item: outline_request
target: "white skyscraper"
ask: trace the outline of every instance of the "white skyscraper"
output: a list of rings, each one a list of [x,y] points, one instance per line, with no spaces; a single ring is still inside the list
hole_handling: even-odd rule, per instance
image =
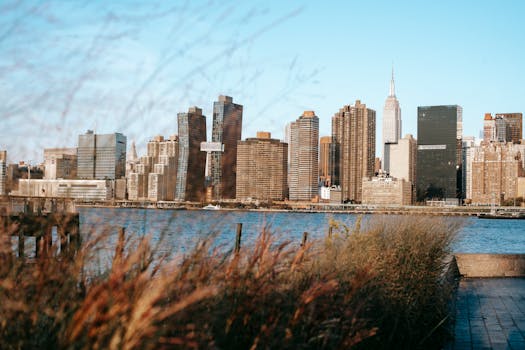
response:
[[[389,144],[396,144],[401,136],[401,110],[395,94],[394,73],[392,68],[392,78],[391,78],[389,95],[386,100],[383,112],[383,168],[388,174],[390,167]]]

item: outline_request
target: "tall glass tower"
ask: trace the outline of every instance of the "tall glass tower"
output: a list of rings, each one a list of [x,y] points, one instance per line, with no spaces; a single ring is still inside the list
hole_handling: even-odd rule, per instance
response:
[[[462,107],[455,105],[447,105],[443,106],[432,106],[418,107],[418,140],[416,181],[417,197],[420,202],[428,199],[437,199],[456,202],[462,195]]]
[[[206,141],[206,120],[202,113],[202,109],[195,107],[190,107],[187,113],[177,113],[178,123],[179,147],[177,169],[177,177],[175,193],[175,199],[182,201],[199,201],[204,199],[204,187],[206,159],[206,154],[200,150],[200,143]]]
[[[215,103],[214,101],[213,113],[212,142],[217,142],[223,144],[223,152],[215,151],[211,153],[211,177],[213,189],[213,199],[232,199],[236,198],[237,151],[237,142],[241,140],[243,106],[234,103],[231,97],[221,95]]]

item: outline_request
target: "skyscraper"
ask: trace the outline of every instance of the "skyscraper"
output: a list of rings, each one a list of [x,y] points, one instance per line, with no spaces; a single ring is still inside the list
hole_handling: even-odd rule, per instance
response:
[[[6,190],[7,178],[7,151],[3,150],[1,151],[0,152],[0,196],[6,195],[7,189]]]
[[[517,198],[518,178],[525,175],[522,162],[521,153],[515,144],[494,142],[489,144],[484,144],[478,147],[473,147],[472,168],[472,180],[471,187],[472,203],[477,204],[496,204],[501,205],[504,200]]]
[[[333,166],[333,185],[341,185],[341,198],[343,202],[361,202],[362,192],[362,181],[363,177],[372,177],[374,174],[375,150],[375,137],[376,115],[375,111],[367,108],[360,100],[356,100],[355,105],[351,106],[347,105],[340,109],[332,118]]]
[[[400,106],[395,94],[394,73],[392,68],[392,76],[391,78],[389,95],[386,100],[383,111],[383,168],[388,174],[390,171],[390,155],[389,144],[396,144],[401,136],[401,111]]]
[[[474,149],[476,145],[475,138],[472,136],[463,136],[462,139],[462,190],[464,198],[472,198],[472,164]]]
[[[126,156],[126,136],[120,133],[106,134],[98,135],[89,129],[85,135],[79,135],[77,155],[77,176],[81,179],[106,179],[113,180],[125,176]]]
[[[287,193],[287,184],[288,144],[276,139],[271,139],[270,133],[257,132],[257,138],[249,138],[243,141],[238,141],[237,166],[238,168],[236,190],[236,195],[238,200],[256,199],[263,200],[281,200],[285,198]]]
[[[498,113],[495,118],[503,118],[506,122],[507,128],[506,133],[506,137],[505,141],[515,143],[519,143],[523,137],[523,121],[522,123],[523,118],[522,113]]]
[[[198,201],[204,199],[204,187],[206,159],[206,154],[200,151],[200,143],[206,141],[206,119],[202,114],[202,110],[197,107],[190,107],[187,113],[178,113],[179,154],[178,156],[176,189],[175,194],[175,199],[183,201]]]
[[[319,161],[319,174],[320,180],[324,186],[331,186],[331,172],[330,174],[331,168],[330,164],[331,162],[331,158],[330,156],[331,152],[332,136],[324,136],[320,138]]]
[[[296,200],[309,201],[318,195],[318,185],[319,173],[318,169],[319,153],[319,120],[313,111],[305,111],[296,121],[291,123],[290,130],[291,141],[289,145],[291,157],[289,160],[290,165],[289,184],[289,200]]]
[[[213,115],[212,142],[222,143],[224,147],[222,152],[211,152],[211,180],[213,188],[213,199],[234,199],[235,197],[237,165],[237,142],[241,140],[243,106],[238,104],[234,104],[231,97],[220,95],[218,101],[214,102]]]
[[[496,140],[496,122],[491,113],[485,113],[483,125],[483,142],[488,143]]]
[[[483,141],[486,143],[497,141],[498,142],[511,142],[515,144],[520,143],[522,136],[522,113],[499,113],[493,118],[491,113],[486,113],[484,119]]]
[[[461,175],[462,143],[462,108],[457,105],[446,105],[444,106],[432,106],[418,107],[418,143],[416,180],[417,198],[421,201],[428,199],[437,199],[448,200],[456,202],[461,196],[462,191],[461,187],[462,179]]]
[[[394,178],[406,180],[411,188],[412,198],[414,202],[416,193],[415,189],[416,179],[417,146],[417,142],[411,134],[407,134],[404,138],[399,139],[397,143],[389,145],[390,157],[390,166],[389,175]]]

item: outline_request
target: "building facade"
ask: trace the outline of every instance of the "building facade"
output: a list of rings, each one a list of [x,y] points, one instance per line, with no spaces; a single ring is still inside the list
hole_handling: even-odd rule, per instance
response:
[[[383,113],[383,126],[382,130],[383,136],[383,170],[388,173],[390,172],[390,166],[392,162],[390,159],[390,144],[396,144],[401,137],[401,109],[395,93],[394,73],[392,68],[392,75],[389,94],[385,102]]]
[[[496,122],[491,113],[485,113],[483,124],[483,141],[484,143],[488,143],[496,140]]]
[[[0,150],[0,196],[6,195],[7,193],[7,151],[3,150]]]
[[[396,179],[402,179],[406,181],[412,189],[412,197],[411,202],[415,201],[416,190],[415,186],[416,182],[417,143],[417,140],[410,134],[407,134],[395,144],[389,144],[390,148],[390,172],[387,174]]]
[[[168,200],[174,200],[175,196],[176,176],[178,157],[178,135],[173,135],[166,139],[162,136],[158,135],[148,142],[147,147],[147,155],[139,158],[138,162],[134,163],[133,169],[129,172],[127,177],[128,181],[127,185],[128,189],[128,199],[133,200],[149,200],[153,201]]]
[[[237,164],[238,170],[237,175],[236,194],[238,200],[281,200],[287,197],[287,175],[288,153],[288,144],[276,139],[272,139],[270,133],[257,133],[257,137],[238,142]]]
[[[342,202],[361,202],[362,196],[362,181],[363,177],[372,177],[374,174],[375,152],[375,137],[376,115],[375,111],[368,108],[357,99],[354,106],[347,105],[340,109],[332,118],[332,150],[333,184],[341,187]]]
[[[379,177],[365,178],[363,180],[363,189],[362,204],[381,205],[408,205],[412,204],[412,185],[407,181],[403,179],[395,179],[391,177],[377,176]]]
[[[463,198],[470,199],[472,194],[472,163],[474,147],[476,146],[476,142],[474,136],[464,136],[462,139],[462,182]]]
[[[523,117],[522,113],[496,113],[496,119],[500,118],[505,120],[506,128],[506,135],[505,142],[511,142],[515,144],[519,143],[523,137]]]
[[[104,179],[113,180],[125,176],[126,160],[126,137],[120,133],[98,135],[89,129],[85,135],[79,135],[77,153],[77,175],[79,179]]]
[[[110,180],[73,180],[57,179],[53,180],[35,179],[20,179],[18,189],[16,194],[22,196],[46,198],[66,198],[87,201],[105,201],[113,198],[113,191],[114,181]]]
[[[206,142],[206,119],[199,107],[190,107],[187,113],[178,113],[177,117],[178,123],[179,145],[179,150],[177,168],[177,179],[176,184],[175,199],[181,201],[200,201],[205,199],[205,181],[206,153],[200,151],[201,142]]]
[[[444,106],[434,106],[418,107],[418,145],[416,171],[417,176],[416,180],[417,200],[422,201],[430,199],[437,199],[458,203],[462,193],[461,185],[462,179],[461,173],[462,139],[462,107],[455,105],[446,105]]]
[[[324,136],[320,138],[319,155],[319,176],[322,186],[331,186],[331,176],[330,172],[331,168],[330,164],[331,160],[330,154],[331,150],[332,138],[331,136]]]
[[[289,180],[289,199],[296,201],[310,201],[318,196],[319,172],[319,119],[313,111],[305,111],[296,121],[291,123],[290,131],[291,133],[291,138],[289,146],[291,158],[289,160],[290,167]]]
[[[44,179],[75,179],[77,176],[77,148],[53,148],[51,149],[44,149]]]
[[[484,144],[473,149],[472,168],[472,204],[492,204],[501,205],[503,201],[513,199],[518,197],[518,178],[525,176],[522,160],[522,155],[518,148],[510,142],[506,143],[493,142],[489,144]]]
[[[495,142],[510,142],[517,144],[521,142],[522,136],[522,119],[523,121],[522,113],[497,113],[494,118],[491,113],[486,113],[484,118],[483,141],[484,143]]]
[[[243,106],[234,103],[231,97],[222,95],[218,97],[218,101],[214,102],[213,111],[212,142],[217,142],[223,144],[223,152],[215,151],[210,153],[210,159],[212,194],[213,199],[217,200],[222,199],[235,199],[237,165],[236,167],[237,155],[237,144],[241,139]]]

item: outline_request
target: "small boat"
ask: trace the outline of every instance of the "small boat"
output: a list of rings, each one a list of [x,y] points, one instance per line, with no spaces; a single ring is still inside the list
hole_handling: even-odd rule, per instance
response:
[[[220,205],[215,205],[209,204],[201,209],[206,210],[219,210],[221,208]]]

